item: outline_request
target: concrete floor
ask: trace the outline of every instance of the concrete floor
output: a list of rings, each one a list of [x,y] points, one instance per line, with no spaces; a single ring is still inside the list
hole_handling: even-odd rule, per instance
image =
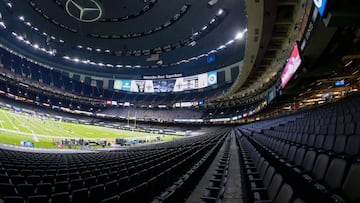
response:
[[[225,188],[224,196],[222,200],[223,203],[241,203],[243,202],[241,190],[241,179],[240,170],[239,155],[237,149],[236,140],[235,136],[232,134],[226,139],[230,139],[230,153],[231,155],[229,164],[228,179]],[[225,141],[209,168],[200,181],[192,193],[186,201],[186,203],[196,203],[203,202],[200,197],[204,194],[204,189],[209,185],[208,181],[212,176],[213,173],[217,166],[217,164],[222,157],[224,152],[225,148],[226,141]]]

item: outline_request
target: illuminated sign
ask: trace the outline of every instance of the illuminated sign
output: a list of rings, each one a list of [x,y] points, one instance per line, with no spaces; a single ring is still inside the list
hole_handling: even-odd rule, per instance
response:
[[[179,92],[204,88],[218,84],[217,83],[217,71],[213,71],[209,72],[196,75],[171,79],[157,80],[128,80],[120,79],[116,80],[115,79],[113,89],[131,92],[158,93],[167,92]]]
[[[321,16],[323,16],[324,15],[327,3],[327,0],[313,0],[315,5],[317,8],[320,15]]]
[[[299,67],[302,61],[300,55],[299,51],[298,46],[296,43],[295,46],[294,46],[289,59],[288,58],[287,64],[286,64],[282,74],[281,75],[281,86],[284,88],[288,82],[292,77],[295,73],[296,71]]]

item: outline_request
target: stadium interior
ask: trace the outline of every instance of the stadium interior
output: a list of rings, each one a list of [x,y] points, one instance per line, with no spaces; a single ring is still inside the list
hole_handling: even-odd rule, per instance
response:
[[[219,203],[360,203],[360,61],[360,0],[103,0],[0,0],[0,203],[118,203],[122,202]]]

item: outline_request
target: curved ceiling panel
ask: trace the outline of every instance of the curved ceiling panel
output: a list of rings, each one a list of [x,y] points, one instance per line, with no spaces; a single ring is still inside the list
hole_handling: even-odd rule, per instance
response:
[[[99,71],[114,74],[118,72],[131,72],[133,68],[141,69],[145,75],[148,68],[167,68],[175,72],[183,68],[190,72],[199,72],[200,69],[205,71],[218,68],[244,59],[245,41],[242,37],[246,34],[247,22],[244,1],[232,0],[220,0],[214,5],[210,5],[208,1],[185,0],[53,0],[46,1],[40,0],[28,0],[26,4],[21,0],[5,0],[0,3],[0,12],[6,25],[5,29],[0,30],[0,42],[16,48],[22,55],[40,60],[44,63],[51,62],[51,66],[71,66],[75,72]],[[216,61],[210,65],[206,58],[211,55],[216,57]]]

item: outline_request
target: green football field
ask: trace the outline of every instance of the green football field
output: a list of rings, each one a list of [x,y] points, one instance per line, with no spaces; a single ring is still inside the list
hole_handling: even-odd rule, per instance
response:
[[[20,145],[21,141],[29,141],[34,143],[35,147],[48,148],[58,148],[54,143],[54,141],[59,141],[64,139],[81,138],[85,140],[90,139],[106,139],[110,142],[114,142],[115,138],[136,139],[140,139],[155,140],[159,135],[163,141],[171,140],[176,138],[180,138],[183,136],[165,135],[153,134],[138,132],[128,131],[116,129],[97,126],[71,123],[44,119],[36,118],[18,113],[12,112],[2,109],[0,109],[0,143],[16,145]]]

